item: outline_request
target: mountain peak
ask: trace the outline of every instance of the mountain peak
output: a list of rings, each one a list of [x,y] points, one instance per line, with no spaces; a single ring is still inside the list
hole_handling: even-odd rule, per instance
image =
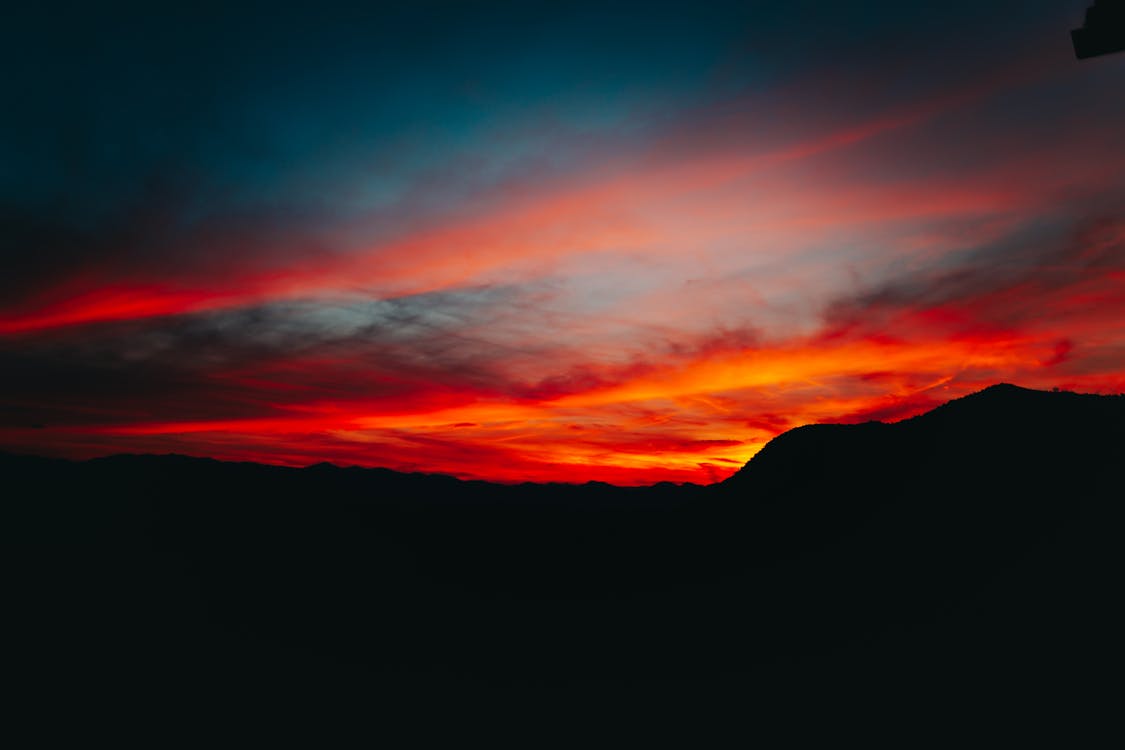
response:
[[[1010,383],[1006,382],[1000,382],[987,387],[977,393],[1002,392],[1032,392],[1033,390]]]
[[[1003,382],[945,403],[928,412],[896,423],[830,424],[801,426],[777,436],[724,484],[751,486],[763,497],[798,495],[829,496],[834,483],[894,483],[907,488],[915,481],[902,467],[913,466],[923,474],[940,474],[945,466],[974,466],[973,472],[993,475],[1053,459],[1062,453],[1072,453],[1075,465],[1115,449],[1123,437],[1119,426],[1125,404],[1121,397],[1034,390]]]

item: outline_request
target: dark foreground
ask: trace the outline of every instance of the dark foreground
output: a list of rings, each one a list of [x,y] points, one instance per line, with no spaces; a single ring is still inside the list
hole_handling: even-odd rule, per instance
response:
[[[309,711],[363,717],[373,735],[403,722],[418,732],[478,725],[498,727],[534,717],[535,737],[558,736],[599,715],[654,730],[687,717],[698,732],[722,722],[752,735],[766,719],[790,716],[792,731],[827,730],[840,718],[883,723],[907,714],[938,727],[968,716],[1006,711],[1029,727],[1063,707],[1078,723],[1112,715],[1121,658],[1122,469],[1125,452],[1125,398],[1046,393],[998,386],[903,423],[806,427],[779,436],[734,478],[712,487],[500,486],[384,471],[319,466],[300,470],[169,456],[122,456],[82,463],[0,456],[4,490],[2,534],[7,553],[8,682],[20,694],[17,711],[44,712],[43,732],[90,715],[120,726],[159,716],[165,732],[197,730],[219,717],[255,717],[277,729]]]

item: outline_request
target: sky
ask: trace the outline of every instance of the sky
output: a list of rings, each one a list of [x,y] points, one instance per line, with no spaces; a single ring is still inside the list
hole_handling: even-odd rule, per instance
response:
[[[776,434],[804,423],[903,419],[996,382],[1099,393],[1125,392],[1125,54],[1076,61],[1069,36],[1092,1],[951,2],[337,3],[40,3],[10,11],[0,32],[0,261],[0,450],[80,458],[127,452],[175,453],[292,465],[332,462],[502,481],[715,482],[729,476]]]

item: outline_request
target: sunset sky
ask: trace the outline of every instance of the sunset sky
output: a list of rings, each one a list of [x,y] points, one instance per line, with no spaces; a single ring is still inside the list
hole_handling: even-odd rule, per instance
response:
[[[813,421],[898,420],[996,382],[1104,393],[1125,392],[1125,54],[1076,61],[1069,35],[1093,0],[1004,2],[744,2],[684,3],[358,3],[32,4],[9,12],[0,31],[0,135],[0,450],[81,458],[123,452],[166,452],[297,465],[326,461],[506,481],[712,482],[730,475],[777,433]]]

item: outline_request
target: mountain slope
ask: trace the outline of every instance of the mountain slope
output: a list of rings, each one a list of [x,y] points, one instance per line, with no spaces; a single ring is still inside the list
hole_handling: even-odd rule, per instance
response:
[[[842,481],[855,481],[854,489],[898,483],[904,489],[943,480],[954,475],[987,483],[1026,484],[1029,489],[1043,476],[1057,477],[1072,471],[1072,479],[1081,481],[1082,470],[1097,471],[1125,441],[1125,397],[1037,391],[1001,384],[945,404],[925,414],[891,425],[875,422],[857,425],[812,425],[794,429],[774,439],[724,485],[733,488],[749,488],[770,502]]]

